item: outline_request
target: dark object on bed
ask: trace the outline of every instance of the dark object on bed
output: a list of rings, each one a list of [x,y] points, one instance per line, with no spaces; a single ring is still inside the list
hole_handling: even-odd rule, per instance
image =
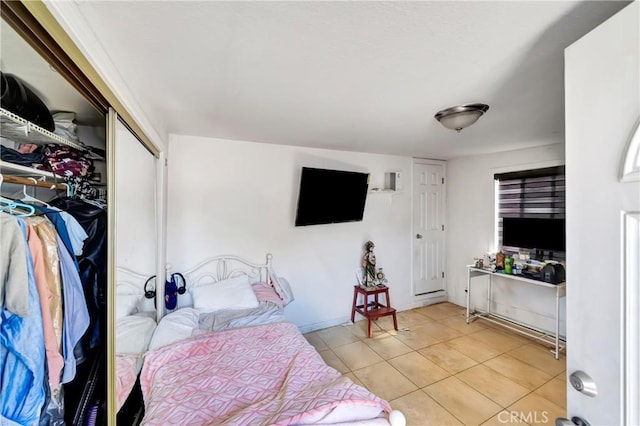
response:
[[[117,415],[117,424],[119,425],[136,426],[140,424],[145,413],[142,393],[139,380],[138,378],[129,395]]]

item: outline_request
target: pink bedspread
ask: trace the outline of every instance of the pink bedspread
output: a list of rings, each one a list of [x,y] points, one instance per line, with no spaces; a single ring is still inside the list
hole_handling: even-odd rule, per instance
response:
[[[140,355],[128,355],[116,354],[116,396],[117,410],[119,410],[123,405],[136,382],[138,372],[136,368]]]
[[[339,406],[353,407],[354,414],[360,406],[379,407],[380,413],[392,411],[389,404],[351,381],[326,364],[293,324],[284,322],[199,335],[147,354],[141,376],[141,383],[146,410],[143,425],[210,425],[214,424],[237,425],[277,424],[284,425],[317,418]]]

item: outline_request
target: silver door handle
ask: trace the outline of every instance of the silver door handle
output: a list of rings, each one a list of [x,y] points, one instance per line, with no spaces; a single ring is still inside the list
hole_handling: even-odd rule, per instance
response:
[[[590,426],[590,424],[585,420],[584,419],[577,416],[573,416],[571,420],[564,418],[556,418],[555,423],[556,426]]]
[[[590,397],[594,397],[597,396],[597,389],[595,381],[587,374],[582,371],[574,371],[569,377],[570,384],[578,391]]]
[[[417,239],[421,239],[424,237],[420,234],[417,234],[416,237]]]

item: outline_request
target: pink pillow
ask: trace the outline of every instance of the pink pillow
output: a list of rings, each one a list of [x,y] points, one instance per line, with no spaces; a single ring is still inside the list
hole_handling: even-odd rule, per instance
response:
[[[283,305],[283,302],[279,296],[273,288],[269,284],[262,282],[253,284],[253,290],[256,296],[259,301],[264,301],[271,302],[275,304],[282,309]]]

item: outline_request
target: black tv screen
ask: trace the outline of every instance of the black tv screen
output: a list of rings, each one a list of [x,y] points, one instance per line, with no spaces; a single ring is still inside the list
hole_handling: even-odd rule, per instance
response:
[[[565,252],[565,219],[536,218],[503,218],[502,237],[504,246]]]
[[[295,226],[302,226],[346,222],[362,221],[368,187],[369,174],[365,173],[302,167],[300,188],[295,222]]]

